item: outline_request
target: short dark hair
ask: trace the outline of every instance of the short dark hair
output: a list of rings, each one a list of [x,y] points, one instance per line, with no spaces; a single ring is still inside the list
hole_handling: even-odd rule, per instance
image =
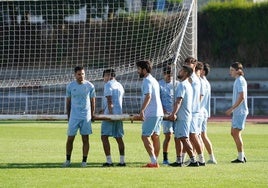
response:
[[[197,62],[197,60],[196,59],[192,57],[189,57],[185,59],[185,63],[196,64]]]
[[[203,66],[204,67],[202,62],[197,62],[195,69],[196,71],[199,70],[203,70]]]
[[[79,71],[83,70],[85,69],[81,66],[76,66],[74,69],[74,71],[75,73]]]
[[[163,73],[166,74],[171,74],[172,70],[171,72],[171,66],[169,65],[165,65],[163,68]]]
[[[147,73],[151,73],[152,67],[151,62],[148,60],[142,60],[137,62],[136,61],[136,66],[141,68],[142,69],[146,69]]]
[[[107,69],[103,71],[103,78],[105,74],[108,73],[109,73],[111,77],[115,77],[116,76],[115,71],[114,69]]]
[[[239,75],[243,75],[244,77],[243,67],[242,63],[238,62],[235,62],[231,64],[231,67],[235,69],[237,71],[239,71]]]
[[[182,66],[182,69],[186,72],[188,73],[188,77],[190,77],[192,75],[193,71],[194,70],[190,67],[186,65]]]
[[[209,74],[210,70],[210,65],[208,63],[204,63],[203,61],[203,66],[204,66],[203,70],[205,71],[205,76],[207,76]]]

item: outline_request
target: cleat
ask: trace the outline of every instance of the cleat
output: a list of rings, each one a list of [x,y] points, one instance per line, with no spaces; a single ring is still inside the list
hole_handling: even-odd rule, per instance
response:
[[[186,166],[189,167],[199,167],[199,163],[197,161],[195,162],[191,162]]]
[[[243,161],[242,161],[238,159],[234,159],[236,160],[231,161],[231,163],[245,163],[244,159]]]
[[[158,163],[154,164],[153,163],[149,163],[144,166],[141,167],[150,168],[159,168],[159,164]]]
[[[120,167],[125,167],[126,165],[126,163],[119,163],[115,166]]]
[[[169,165],[170,164],[168,160],[163,160],[163,163],[161,164],[165,165]]]
[[[62,167],[64,168],[72,166],[71,165],[71,164],[70,160],[66,160],[63,164]]]
[[[246,164],[247,160],[246,157],[244,157],[244,161]]]
[[[205,163],[199,162],[198,161],[199,166],[206,166],[206,163],[204,162]]]
[[[217,161],[215,160],[209,160],[208,159],[207,164],[217,164]]]
[[[182,163],[175,162],[170,164],[169,165],[169,166],[176,167],[182,167]]]
[[[81,165],[81,167],[85,168],[86,166],[87,168],[87,163],[86,162],[82,162]]]
[[[113,165],[113,163],[108,163],[106,162],[105,164],[104,162],[102,166],[105,167],[112,167]]]

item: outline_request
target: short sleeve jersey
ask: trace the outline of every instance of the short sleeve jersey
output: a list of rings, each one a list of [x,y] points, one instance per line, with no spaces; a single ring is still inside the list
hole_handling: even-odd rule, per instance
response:
[[[193,115],[195,113],[199,113],[200,111],[200,96],[203,95],[203,90],[201,84],[200,78],[194,73],[193,73],[191,77],[192,81],[192,85],[191,83],[193,90],[193,102],[192,111]]]
[[[209,82],[206,77],[202,77],[204,78],[201,78],[201,82],[204,93],[203,92],[203,97],[201,101],[201,111],[206,114],[205,115],[206,117],[210,117],[211,108],[210,110],[211,102],[211,86]]]
[[[160,91],[160,96],[163,108],[163,109],[169,113],[171,113],[173,109],[174,101],[174,89],[176,93],[177,84],[178,86],[178,81],[175,81],[175,87],[174,84],[172,81],[168,83],[163,79],[159,81]]]
[[[90,103],[91,98],[95,98],[96,96],[95,89],[94,85],[90,82],[89,81],[85,81],[81,84],[80,85],[77,81],[73,81],[67,85],[66,92],[66,96],[71,98],[71,111],[70,118],[79,119],[85,119],[85,118],[89,120],[91,119],[91,101]]]
[[[240,93],[243,92],[245,100],[233,111],[233,115],[248,114],[247,96],[247,83],[244,77],[242,76],[240,76],[236,78],[233,86],[233,90],[232,105],[233,103],[234,105],[238,98]]]
[[[192,99],[193,94],[193,90],[191,85],[189,81],[187,80],[181,81],[178,85],[176,93],[176,98],[182,98],[182,102],[180,107],[177,113],[177,117],[179,120],[190,121],[191,121],[192,115],[192,107],[193,97]]]
[[[123,86],[116,80],[115,79],[108,81],[104,86],[104,98],[105,96],[104,102],[104,106],[106,107],[104,110],[104,114],[109,114],[108,106],[106,97],[109,96],[113,97],[112,98],[113,108],[113,114],[122,114],[122,106],[124,93],[124,89]]]
[[[145,110],[144,114],[145,118],[148,117],[156,117],[163,116],[163,110],[161,101],[160,96],[160,87],[158,82],[150,73],[148,76],[143,79],[141,90],[142,90],[142,97],[143,101],[145,97],[148,93],[151,95],[151,99],[150,102]]]

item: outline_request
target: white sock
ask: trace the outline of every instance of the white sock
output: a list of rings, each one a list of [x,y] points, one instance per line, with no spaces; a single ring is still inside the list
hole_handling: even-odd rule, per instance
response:
[[[212,161],[216,161],[214,154],[213,153],[209,155],[210,160]]]
[[[244,161],[244,156],[245,158],[244,152],[238,152],[238,158],[240,161]]]
[[[124,155],[120,155],[120,162],[121,164],[125,163],[125,156]]]
[[[186,155],[186,153],[182,153],[181,159],[182,161],[182,163],[184,163]]]
[[[155,156],[153,155],[154,156],[150,156],[150,159],[152,164],[156,164],[157,162],[157,160]]]
[[[199,162],[204,163],[205,161],[203,153],[199,154],[198,153],[199,161]]]
[[[107,158],[106,159],[107,163],[111,164],[112,163],[112,159],[110,155],[105,157]]]

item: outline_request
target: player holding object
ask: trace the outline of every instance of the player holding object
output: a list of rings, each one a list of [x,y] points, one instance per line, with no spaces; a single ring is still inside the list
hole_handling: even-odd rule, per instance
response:
[[[83,145],[82,149],[83,153],[83,157],[81,166],[86,167],[87,158],[89,150],[89,134],[92,134],[91,120],[95,111],[95,99],[96,95],[95,92],[95,88],[93,84],[85,79],[85,71],[83,67],[78,66],[74,68],[75,76],[76,80],[68,84],[66,90],[67,99],[66,100],[66,104],[68,121],[68,125],[67,136],[68,134],[66,145],[66,160],[62,167],[69,167],[71,163],[71,156],[73,148],[73,143],[78,130],[79,128],[82,139]]]
[[[172,112],[174,104],[174,91],[175,91],[179,81],[175,81],[175,85],[174,86],[173,80],[173,76],[171,72],[171,66],[166,64],[163,68],[163,77],[164,78],[159,81],[160,89],[160,96],[164,113],[165,114],[169,114]],[[165,138],[163,142],[163,164],[165,165],[169,165],[168,155],[168,151],[169,145],[172,135],[174,131],[174,127],[175,123],[173,121],[169,121],[163,120],[162,123],[163,128],[163,132],[165,136]]]
[[[189,81],[189,78],[193,72],[192,68],[187,66],[183,66],[181,70],[179,72],[179,76],[178,76],[181,81],[178,85],[176,93],[176,101],[174,105],[174,108],[171,114],[168,118],[172,121],[175,121],[175,130],[174,134],[175,138],[175,142],[177,158],[176,162],[175,162],[169,165],[175,167],[180,167],[183,165],[182,156],[182,149],[184,149],[188,154],[190,158],[190,163],[188,166],[198,167],[199,165],[195,158],[193,150],[193,148],[190,141],[189,140],[190,128],[192,116],[193,89]]]
[[[247,83],[244,77],[243,67],[241,63],[237,62],[234,62],[230,67],[230,76],[234,78],[235,78],[233,89],[232,106],[226,111],[226,115],[231,115],[232,113],[232,121],[231,134],[235,142],[237,148],[238,154],[238,158],[230,162],[235,163],[244,163],[246,162],[246,158],[244,152],[242,136],[242,131],[245,127],[246,118],[248,114],[247,97]]]
[[[193,69],[193,73],[190,78],[190,80],[193,90],[193,98],[192,113],[192,117],[190,129],[190,140],[199,157],[199,165],[201,166],[205,166],[205,161],[203,153],[201,140],[200,133],[201,135],[200,122],[199,124],[200,118],[200,106],[201,100],[203,96],[203,91],[201,83],[200,78],[196,73],[200,73],[201,69],[199,68],[196,69],[197,65],[200,65],[197,60],[191,57],[190,57],[185,60],[185,64]]]
[[[120,156],[120,162],[116,165],[119,166],[126,166],[125,161],[125,148],[123,140],[124,133],[123,126],[123,122],[121,121],[102,121],[101,128],[101,138],[103,145],[104,152],[106,156],[106,163],[103,164],[104,167],[108,167],[113,166],[111,155],[109,137],[112,136],[116,139],[118,145]],[[103,71],[103,78],[105,83],[104,88],[104,98],[105,96],[104,103],[104,114],[122,114],[122,104],[124,92],[124,88],[123,87],[115,78],[115,73],[114,69],[108,69]]]
[[[164,115],[160,97],[160,88],[158,83],[156,79],[150,74],[152,69],[151,62],[144,60],[145,61],[140,61],[136,63],[138,73],[140,78],[143,78],[142,87],[141,86],[142,94],[142,98],[143,100],[140,113],[140,117],[143,121],[142,126],[142,140],[145,148],[150,157],[151,162],[143,167],[155,168],[159,168],[159,164],[157,163],[157,159],[159,155],[160,149],[160,142],[159,138],[161,127],[162,120]]]

